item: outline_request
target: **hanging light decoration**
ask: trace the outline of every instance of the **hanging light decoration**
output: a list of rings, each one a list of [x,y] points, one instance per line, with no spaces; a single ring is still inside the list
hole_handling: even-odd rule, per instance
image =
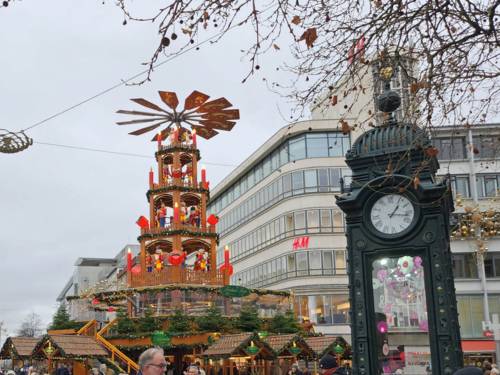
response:
[[[249,343],[251,344],[244,350],[251,356],[255,356],[259,351],[259,347],[256,346],[253,340]]]
[[[294,340],[292,344],[292,345],[289,350],[292,355],[296,356],[301,353],[301,348],[297,346],[296,342]]]
[[[5,129],[0,129],[0,153],[16,153],[22,151],[26,149],[33,144],[33,140],[26,135],[23,131],[17,132],[11,132]]]

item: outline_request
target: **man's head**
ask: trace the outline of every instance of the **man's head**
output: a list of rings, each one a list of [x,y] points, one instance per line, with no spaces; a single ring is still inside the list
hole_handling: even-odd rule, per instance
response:
[[[320,359],[319,366],[320,372],[323,373],[327,372],[327,370],[333,369],[337,367],[337,361],[335,357],[331,355],[327,354]]]
[[[199,371],[198,367],[194,365],[190,365],[187,370],[187,374],[190,375],[199,375]]]
[[[158,348],[150,348],[143,352],[140,356],[138,362],[139,366],[143,375],[163,375],[166,370],[167,364],[164,357],[164,353],[162,349]]]
[[[480,368],[474,367],[465,367],[463,368],[458,370],[452,375],[482,375],[483,373],[483,372]]]

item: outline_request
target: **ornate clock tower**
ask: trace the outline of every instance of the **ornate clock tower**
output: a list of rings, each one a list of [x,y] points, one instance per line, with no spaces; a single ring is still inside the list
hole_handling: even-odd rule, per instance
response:
[[[449,182],[436,182],[435,173],[439,167],[436,157],[436,153],[426,132],[415,125],[397,123],[391,115],[399,106],[401,101],[397,93],[390,90],[389,82],[392,75],[392,67],[382,69],[381,74],[386,82],[386,91],[377,98],[378,109],[387,114],[384,124],[365,133],[356,140],[346,156],[346,162],[352,171],[352,183],[337,199],[338,206],[345,212],[350,292],[353,363],[354,374],[371,375],[396,372],[399,368],[406,374],[451,374],[463,364],[449,241],[449,219],[453,206]]]

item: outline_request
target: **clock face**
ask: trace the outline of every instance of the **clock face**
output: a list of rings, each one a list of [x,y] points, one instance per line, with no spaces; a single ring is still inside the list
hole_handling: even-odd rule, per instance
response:
[[[370,220],[375,229],[381,233],[391,235],[400,233],[407,229],[412,224],[415,214],[415,210],[413,205],[407,197],[396,194],[387,194],[379,198],[372,206],[370,214]]]

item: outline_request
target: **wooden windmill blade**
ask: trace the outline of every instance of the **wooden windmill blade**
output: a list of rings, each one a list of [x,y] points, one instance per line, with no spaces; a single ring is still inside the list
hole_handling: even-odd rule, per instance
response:
[[[165,120],[153,125],[143,128],[137,130],[129,133],[131,135],[141,135],[157,128],[164,123],[168,121],[169,120]]]
[[[221,130],[229,131],[233,128],[236,123],[236,122],[231,121],[227,121],[215,119],[213,120],[200,120],[199,123],[205,126],[205,127],[213,129],[213,128]]]
[[[231,107],[233,105],[225,98],[219,98],[212,101],[207,102],[200,106],[196,111],[197,112],[209,112],[218,111],[227,108]]]
[[[151,141],[158,141],[158,135],[160,135],[162,141],[166,139],[168,136],[170,132],[170,124],[168,127],[159,132],[153,137]]]
[[[188,96],[185,100],[184,110],[190,110],[200,106],[208,100],[209,97],[210,96],[195,90]]]
[[[155,113],[149,112],[138,111],[132,110],[119,110],[115,112],[121,114],[137,115],[148,116],[165,116],[162,114]]]
[[[203,126],[199,126],[193,125],[191,127],[196,130],[196,134],[206,139],[209,139],[218,134],[218,132],[210,128],[207,128]]]
[[[177,106],[179,103],[179,101],[175,92],[172,92],[160,91],[158,92],[162,101],[169,107],[174,110],[175,110]]]
[[[140,98],[129,99],[136,103],[151,109],[165,113],[169,113],[160,107],[155,104],[148,101],[144,99]]]
[[[171,126],[175,123],[179,128],[179,135],[189,131],[185,126],[190,126],[192,130],[196,130],[198,135],[203,138],[209,139],[218,134],[218,130],[229,131],[235,126],[235,120],[240,118],[239,110],[235,109],[226,109],[233,105],[226,99],[222,97],[208,102],[209,95],[203,93],[195,90],[185,99],[185,107],[181,110],[176,110],[179,104],[178,98],[175,92],[165,91],[159,91],[160,99],[169,107],[164,109],[157,105],[147,100],[140,98],[131,99],[133,102],[160,113],[154,113],[145,111],[125,110],[118,110],[116,113],[137,116],[144,116],[144,118],[117,122],[118,125],[128,125],[154,123],[147,126],[129,133],[132,135],[140,135],[156,129],[162,124],[169,123],[160,132],[153,137],[154,141],[164,140],[169,135]]]
[[[115,124],[120,125],[128,125],[141,123],[152,122],[162,120],[165,118],[159,117],[155,118],[147,119],[141,119],[125,121],[118,122]]]
[[[236,120],[240,117],[238,109],[233,109],[229,110],[224,110],[213,112],[203,113],[202,118],[210,120],[212,119],[225,120]]]

